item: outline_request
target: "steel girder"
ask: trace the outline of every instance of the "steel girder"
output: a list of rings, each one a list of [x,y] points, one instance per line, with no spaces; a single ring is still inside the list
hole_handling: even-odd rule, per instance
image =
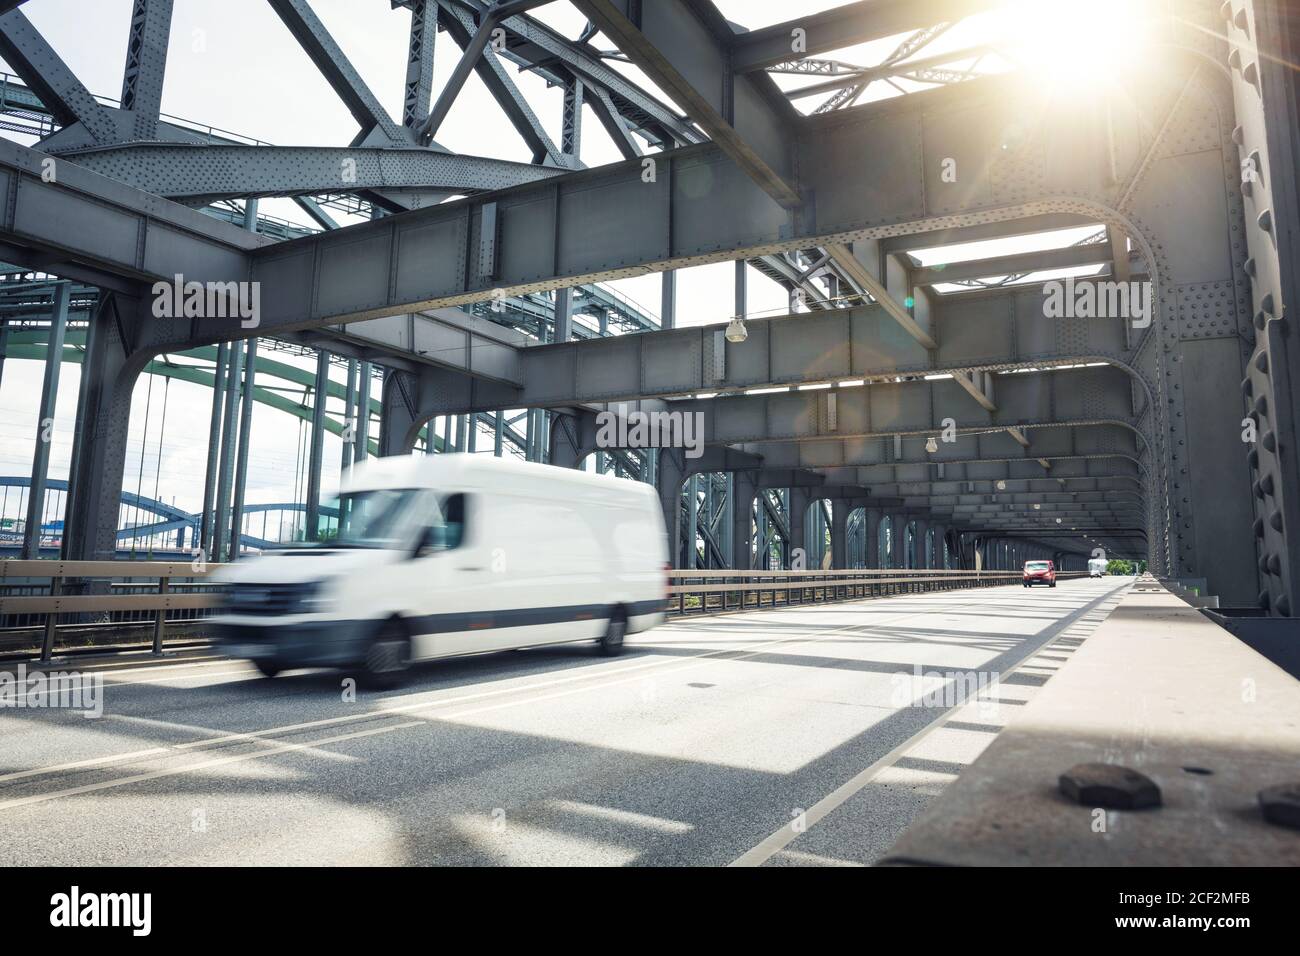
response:
[[[1148,179],[1153,168],[1165,164],[1161,171],[1162,187],[1176,182],[1182,192],[1186,193],[1186,178],[1181,181],[1174,173],[1187,172],[1188,167],[1204,173],[1200,159],[1189,159],[1213,150],[1204,150],[1204,139],[1193,143],[1179,126],[1191,126],[1181,121],[1169,122],[1175,111],[1169,111],[1165,119],[1158,124],[1160,131],[1156,143],[1146,143],[1159,148],[1142,150],[1143,140],[1140,133],[1132,142],[1138,144],[1138,151],[1129,151],[1122,135],[1112,142],[1108,151],[1110,157],[1131,155],[1137,157],[1134,164],[1123,163],[1113,164],[1113,168],[1131,168],[1137,171],[1131,176],[1122,177],[1122,183],[1114,189],[1106,189],[1104,178],[1092,183],[1102,182],[1102,189],[1083,189],[1084,199],[1074,201],[1072,210],[1069,203],[1063,203],[1058,208],[1090,216],[1099,213],[1096,217],[1105,221],[1113,220],[1138,236],[1140,249],[1158,264],[1156,274],[1158,284],[1178,284],[1181,277],[1188,277],[1182,284],[1186,290],[1186,298],[1181,303],[1176,295],[1160,295],[1162,335],[1166,336],[1160,347],[1147,347],[1148,364],[1140,368],[1144,375],[1161,383],[1161,401],[1159,406],[1161,418],[1165,417],[1164,399],[1180,382],[1175,381],[1172,386],[1166,382],[1162,372],[1173,371],[1169,365],[1178,362],[1186,349],[1170,350],[1174,354],[1162,360],[1160,353],[1166,350],[1165,346],[1182,346],[1185,338],[1168,327],[1180,320],[1179,312],[1186,312],[1190,308],[1195,308],[1196,293],[1213,293],[1207,297],[1212,303],[1209,308],[1212,312],[1220,290],[1209,286],[1225,281],[1231,286],[1234,279],[1206,281],[1218,265],[1204,254],[1205,234],[1214,235],[1214,230],[1189,229],[1185,232],[1201,237],[1192,241],[1174,242],[1173,246],[1183,246],[1175,252],[1167,250],[1158,243],[1153,246],[1152,237],[1160,238],[1177,232],[1177,230],[1164,228],[1170,223],[1161,221],[1160,206],[1169,206],[1163,195],[1158,194],[1151,196],[1143,195],[1152,191],[1145,189],[1144,179]],[[1068,159],[1065,164],[1071,175],[1053,179],[1053,172],[1060,172],[1061,163],[1048,164],[1050,167],[1046,182],[1034,175],[1035,169],[1022,163],[1021,170],[1028,169],[1028,176],[1019,178],[1004,173],[1001,179],[995,176],[985,179],[986,190],[971,190],[978,198],[989,202],[958,203],[958,212],[951,225],[971,225],[970,218],[973,212],[979,209],[979,215],[986,216],[992,211],[992,216],[1008,219],[1025,215],[1043,215],[1051,210],[1043,208],[1058,201],[1051,198],[1054,188],[1069,193],[1072,184],[1065,181],[1078,172],[1078,163],[1072,167]],[[499,284],[500,277],[508,274],[517,281],[531,270],[533,275],[564,271],[564,255],[552,255],[549,267],[536,268],[528,256],[511,256],[512,252],[520,251],[516,244],[528,230],[529,215],[536,215],[539,206],[545,206],[545,202],[533,204],[532,208],[525,208],[515,201],[521,198],[520,191],[516,189],[510,197],[511,206],[506,211],[507,215],[500,217],[500,225],[504,226],[525,224],[524,233],[512,233],[509,239],[503,234],[500,243],[491,241],[494,237],[486,237],[489,241],[470,244],[467,234],[459,247],[468,252],[464,259],[465,263],[472,263],[477,251],[479,264],[500,265],[500,276],[494,276],[489,272],[474,272],[473,268],[467,269],[467,274],[472,274],[477,280],[461,280],[458,285],[463,290],[474,284],[482,285],[477,298],[486,298],[486,293],[490,293],[491,286]],[[824,229],[835,229],[846,225],[845,221],[833,221],[829,227],[821,216],[814,226],[810,226],[808,213],[804,208],[800,216],[791,216],[784,212],[774,213],[764,221],[767,225],[754,229],[754,221],[741,221],[740,229],[731,229],[732,234],[748,232],[755,237],[749,241],[765,239],[776,242],[778,247],[790,247],[783,244],[789,241],[780,236],[784,225],[789,227],[787,232],[792,233],[799,229],[812,229],[819,234]],[[366,304],[379,310],[393,311],[393,300],[415,293],[410,289],[403,289],[402,268],[385,268],[382,273],[384,277],[394,277],[394,291],[387,289],[389,282],[385,282],[385,293],[378,295],[373,287],[357,290],[357,285],[373,286],[379,273],[371,273],[359,283],[352,281],[346,292],[344,305],[355,309]],[[936,208],[931,208],[927,198],[922,207],[922,220],[909,220],[908,216],[895,217],[890,226],[868,225],[867,228],[872,230],[900,228],[900,222],[904,222],[901,228],[912,229],[927,225],[932,231],[937,221],[953,218],[932,214],[941,211]],[[841,170],[835,170],[834,156],[822,156],[827,165],[820,165],[814,161],[800,166],[811,170],[809,177],[814,178],[827,174],[827,182],[831,183],[831,198],[839,198],[835,193],[835,186],[844,187],[844,180],[852,181],[853,176],[848,176]],[[860,198],[856,203],[826,202],[826,208],[841,211],[859,224],[872,221],[872,209],[864,207]],[[422,228],[429,229],[424,238],[432,239],[439,230],[433,223],[425,220],[418,221],[413,217],[400,226],[393,224],[383,224],[396,233],[400,228],[417,229]],[[892,109],[871,113],[885,123],[884,133],[889,133],[889,126],[901,116],[906,118],[907,108],[894,104]],[[369,236],[353,232],[347,240],[351,245],[350,251],[361,252],[364,263],[370,263],[372,257],[364,247]],[[1178,466],[1176,456],[1179,436],[1169,440],[1170,454],[1166,457],[1169,464],[1169,480],[1177,485]],[[691,167],[684,162],[681,168],[672,168],[671,164],[677,157],[669,157],[669,171],[676,186],[689,181]],[[311,295],[295,297],[298,302],[318,303],[312,311],[320,311],[320,304],[325,302],[325,307],[329,306],[333,291],[326,286],[325,295]],[[705,238],[705,240],[714,238],[705,227],[690,221],[684,233],[693,239]],[[331,271],[328,263],[317,264],[314,253],[313,258],[307,262],[308,274],[328,277]],[[1219,316],[1204,316],[1199,318],[1192,316],[1192,325],[1186,326],[1187,338],[1195,338],[1197,333],[1193,331],[1201,321],[1218,319]],[[713,189],[704,202],[694,202],[695,207],[710,206],[710,200],[717,194],[727,194],[730,183],[722,182],[723,189]],[[1116,215],[1106,212],[1108,199],[1118,206],[1133,209],[1129,216]],[[307,315],[308,324],[328,324],[331,316]],[[1222,361],[1222,355],[1211,359],[1216,365],[1213,378],[1217,381],[1220,376],[1218,370],[1228,368]],[[669,230],[667,247],[670,255],[680,251],[680,247],[673,247],[673,231]],[[472,232],[474,221],[472,214],[455,226],[468,226],[467,233]],[[644,251],[641,255],[623,256],[624,269],[629,261],[644,260],[646,255]],[[590,186],[590,181],[580,181],[575,177],[571,182],[575,187],[575,193],[568,195],[569,200],[575,198],[577,185]],[[1054,146],[1062,141],[1060,137],[1046,137],[1038,141],[1042,148],[1044,139]],[[887,190],[892,199],[906,198],[907,194],[896,190]],[[762,202],[754,202],[752,193],[748,205],[752,209],[763,209]],[[555,223],[551,219],[551,251],[555,248]],[[563,190],[556,190],[554,206],[558,207],[563,198]],[[823,193],[818,192],[813,203],[819,208],[823,206]],[[718,186],[718,170],[710,169],[708,176],[714,180],[714,185]],[[1210,265],[1197,276],[1195,266],[1206,263]],[[894,142],[888,135],[881,135],[875,142]],[[685,207],[676,210],[670,199],[666,206],[674,212],[685,212]],[[807,238],[800,236],[796,241],[798,246],[807,246]],[[1178,96],[1174,101],[1175,107],[1182,108],[1183,96]],[[287,289],[288,285],[272,281],[267,285]],[[923,141],[931,142],[930,130],[926,130]],[[715,252],[705,252],[700,255],[724,257]],[[156,346],[156,338],[151,336],[144,340]],[[1205,221],[1219,221],[1214,216],[1206,215]],[[1165,428],[1153,429],[1164,438]],[[994,124],[981,128],[997,130],[998,126]],[[309,282],[308,291],[320,291]],[[1218,427],[1216,433],[1220,438],[1225,429]],[[853,141],[851,137],[840,141],[841,145]],[[263,256],[257,254],[258,265],[263,264]],[[584,197],[584,203],[596,198],[589,195]],[[361,226],[360,230],[377,229],[372,226]],[[569,283],[566,277],[563,282],[555,282],[555,286]],[[1229,460],[1214,455],[1213,461]],[[1177,418],[1178,410],[1166,413]],[[474,207],[472,203],[466,207],[482,210],[482,206]],[[1214,413],[1203,410],[1196,410],[1204,415]],[[563,221],[567,224],[574,217],[566,217]],[[1178,550],[1171,541],[1170,551]],[[813,156],[814,147],[809,147],[809,154]],[[1219,230],[1218,235],[1226,234],[1227,230]],[[1230,328],[1230,333],[1235,335],[1238,330]],[[1153,254],[1155,249],[1160,247],[1160,254]],[[214,338],[228,337],[218,333]],[[384,261],[392,261],[388,256],[383,256]],[[1184,82],[1184,90],[1192,85]],[[1193,242],[1200,243],[1200,248],[1193,246]],[[557,260],[562,264],[558,269],[555,264]],[[715,240],[714,247],[719,248],[720,244]],[[542,220],[547,219],[543,208]],[[820,135],[819,139],[827,139],[826,135]],[[302,270],[302,262],[295,266]],[[273,278],[284,278],[282,273]],[[1213,351],[1224,351],[1216,346]],[[1222,169],[1218,171],[1222,182]],[[742,193],[741,187],[737,186],[738,193]],[[1192,213],[1194,218],[1202,213]],[[351,230],[341,230],[340,235]],[[926,100],[932,104],[938,100]],[[929,168],[919,163],[920,168]],[[1073,184],[1078,187],[1078,178]],[[498,213],[503,210],[493,207]],[[1205,545],[1196,545],[1203,550]],[[1191,551],[1195,558],[1195,547]],[[920,98],[906,98],[913,101]],[[920,117],[924,123],[927,117]],[[1118,127],[1125,127],[1124,121]],[[642,183],[652,186],[656,183]],[[454,241],[451,248],[457,248]],[[1171,493],[1178,489],[1171,487]],[[1068,147],[1077,143],[1067,143]],[[660,166],[664,162],[660,156]],[[872,203],[877,199],[872,195]],[[282,261],[278,265],[288,265]],[[1191,286],[1201,286],[1197,290]],[[1210,350],[1200,349],[1201,353]],[[605,239],[606,234],[598,238]],[[1197,538],[1206,537],[1197,534]],[[511,259],[518,259],[512,264]],[[719,211],[715,207],[712,212]],[[801,144],[801,150],[806,147]],[[408,238],[405,233],[402,238]]]
[[[134,0],[127,50],[127,57],[120,100],[121,108],[134,114],[134,138],[144,140],[154,139],[157,133],[163,84],[166,66],[174,0]]]
[[[858,0],[823,11],[735,35],[726,43],[733,70],[739,73],[757,71],[799,57],[814,56],[946,22],[956,21],[992,8],[1001,0]],[[802,31],[801,44],[797,51],[793,46],[796,30]]]
[[[134,144],[65,154],[79,165],[141,190],[194,205],[230,198],[309,195],[335,192],[381,190],[387,195],[413,194],[411,208],[435,204],[448,194],[502,189],[553,177],[563,170],[523,163],[434,151],[423,148],[296,147],[178,144]]]
[[[0,142],[0,182],[9,198],[0,228],[0,256],[7,261],[112,288],[134,292],[148,291],[140,284],[182,275],[197,282],[248,280],[254,250],[271,243],[268,239],[84,169],[71,162],[56,163],[56,179],[44,182],[44,154],[9,142]],[[163,323],[131,344],[144,349],[167,340],[178,342],[194,337],[207,323],[197,320]],[[198,344],[211,344],[230,337],[221,333]],[[240,329],[234,337],[248,337],[257,330]],[[181,349],[165,346],[155,351],[176,351]]]
[[[1292,617],[1300,608],[1300,474],[1297,413],[1300,401],[1300,352],[1295,345],[1294,326],[1298,296],[1296,269],[1300,259],[1300,144],[1296,64],[1300,51],[1295,9],[1278,0],[1233,0],[1220,8],[1227,21],[1215,25],[1227,34],[1231,51],[1226,61],[1230,76],[1237,124],[1232,133],[1244,201],[1243,230],[1249,258],[1244,265],[1244,290],[1254,314],[1250,353],[1241,385],[1245,412],[1254,424],[1258,441],[1245,446],[1254,507],[1253,530],[1260,581],[1256,603],[1274,616]]]
[[[1034,429],[1072,424],[1124,424],[1137,429],[1128,373],[1106,365],[1088,368],[1006,375],[999,379],[999,409],[991,412],[978,406],[951,380],[881,383],[848,389],[735,396],[706,400],[688,400],[671,403],[672,411],[703,415],[705,442],[728,444],[781,441],[817,442],[843,449],[845,440],[890,435],[919,435],[938,438],[946,426],[958,432],[996,432],[995,439],[1004,440],[1007,428]]]
[[[709,0],[664,0],[646,5],[634,0],[575,0],[576,5],[661,89],[677,103],[730,158],[782,206],[794,208],[802,202],[795,180],[795,159],[789,135],[797,114],[770,77],[760,73],[745,75],[735,73],[727,47],[735,32]]]
[[[403,117],[403,125],[410,130],[416,130],[427,116],[430,110],[437,28],[437,7],[434,0],[414,0],[410,4],[412,19],[409,35],[407,75],[405,79]]]
[[[748,338],[739,344],[724,341],[725,324],[667,330],[651,336],[633,336],[551,345],[522,352],[523,405],[566,404],[685,395],[787,385],[886,379],[899,376],[1107,361],[1130,367],[1136,360],[1131,331],[1121,319],[1047,318],[1043,287],[1033,285],[931,298],[930,324],[940,347],[929,351],[903,331],[880,304],[747,321]]]
[[[872,482],[926,480],[932,474],[952,480],[971,480],[982,477],[1006,480],[999,463],[1018,463],[1023,466],[1016,477],[1040,477],[1053,472],[1052,463],[1060,459],[1089,458],[1125,458],[1146,469],[1152,468],[1149,459],[1143,464],[1146,452],[1145,438],[1129,423],[1087,421],[1068,425],[1048,414],[1043,417],[1047,424],[1029,428],[1030,448],[1024,448],[1004,431],[981,426],[958,431],[953,442],[936,441],[934,453],[927,450],[928,440],[941,434],[938,428],[916,430],[914,421],[904,432],[846,442],[842,436],[831,434],[819,439],[767,441],[738,447],[765,457],[774,467],[816,468],[830,474],[837,469],[885,466],[895,469],[888,478],[875,474]],[[972,474],[969,463],[981,461],[999,464],[999,470],[983,475]]]
[[[1011,220],[1036,213],[1035,207],[1056,207],[1094,218],[1116,218],[1104,206],[1119,190],[1108,182],[1110,162],[1091,138],[1072,128],[1036,130],[1031,142],[1006,150],[992,133],[1033,109],[1007,80],[909,96],[906,103],[835,118],[837,126],[808,121],[798,144],[815,213],[797,220],[749,182],[714,145],[688,147],[656,156],[654,182],[643,182],[641,162],[615,164],[276,245],[247,258],[247,276],[263,282],[265,317],[259,334],[493,298],[493,292],[541,291],[574,284],[837,241],[930,229],[967,220]],[[948,194],[929,174],[939,154],[956,153],[982,182]],[[1135,111],[1116,119],[1116,149],[1138,152],[1144,122]],[[237,325],[211,321],[213,340],[241,336]],[[481,232],[485,213],[496,222],[495,237]],[[877,137],[890,144],[889,149],[863,149]],[[55,191],[76,193],[72,183],[60,183]],[[130,262],[120,249],[108,261]],[[345,260],[347,282],[335,281]]]

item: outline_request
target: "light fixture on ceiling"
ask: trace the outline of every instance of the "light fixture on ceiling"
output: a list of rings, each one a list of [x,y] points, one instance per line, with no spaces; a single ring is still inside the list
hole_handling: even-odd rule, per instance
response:
[[[733,343],[741,343],[747,340],[748,333],[744,322],[741,317],[737,316],[732,318],[726,330],[725,335],[726,341]]]
[[[926,442],[926,449],[927,453],[933,454],[938,451],[938,444],[934,436],[930,436]]]
[[[997,489],[1000,491],[1006,490],[1006,480],[999,480],[996,484]]]

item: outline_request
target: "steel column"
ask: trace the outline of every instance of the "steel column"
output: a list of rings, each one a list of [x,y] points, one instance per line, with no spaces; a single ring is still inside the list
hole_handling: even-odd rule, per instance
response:
[[[323,457],[324,432],[329,378],[330,356],[328,351],[318,349],[310,433],[310,441],[306,497],[306,541],[316,541],[320,539],[319,528]]]
[[[62,282],[55,285],[47,346],[44,374],[35,433],[35,443],[22,548],[22,558],[31,560],[40,558],[40,535],[51,446],[53,439],[54,420],[70,297],[70,283]]]
[[[211,553],[218,562],[226,560],[228,555],[227,551],[232,484],[234,480],[234,462],[237,440],[236,433],[240,400],[240,385],[244,356],[244,342],[234,342],[225,383],[226,399],[223,418],[214,527]]]
[[[247,342],[241,403],[234,487],[234,499],[231,514],[230,535],[227,553],[229,560],[237,560],[240,556],[248,467],[248,458],[251,439],[251,429],[254,400],[258,339],[254,337]]]
[[[227,396],[226,388],[227,368],[230,361],[230,343],[223,342],[218,347],[214,371],[204,484],[203,502],[198,539],[194,543],[196,549],[206,556],[213,555],[213,542],[221,435],[221,425],[223,418],[223,409]]]

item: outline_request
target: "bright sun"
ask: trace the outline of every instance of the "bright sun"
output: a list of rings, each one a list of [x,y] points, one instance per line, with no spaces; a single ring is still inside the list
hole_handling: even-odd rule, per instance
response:
[[[1103,82],[1117,71],[1133,65],[1148,42],[1144,0],[1011,0],[999,16],[993,41],[1010,59],[1041,76],[1055,88],[1079,89]]]

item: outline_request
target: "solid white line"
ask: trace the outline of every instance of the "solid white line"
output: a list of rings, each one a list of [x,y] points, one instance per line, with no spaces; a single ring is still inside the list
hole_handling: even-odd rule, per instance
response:
[[[523,692],[588,679],[594,675],[577,675],[567,678],[436,701],[425,701],[388,709],[215,738],[99,758],[51,767],[31,769],[0,776],[2,781],[115,762],[134,757],[180,752],[226,742],[248,742],[269,743],[264,739],[267,735],[370,719],[376,719],[515,692]],[[262,751],[156,771],[0,802],[0,811],[47,800],[126,785],[134,782],[185,773],[213,766],[271,755],[288,749],[297,750],[312,749],[328,743],[418,726],[429,726],[423,720],[383,726],[361,733],[275,747]],[[768,653],[771,648],[798,643],[818,643],[844,632],[890,623],[927,612],[913,609],[890,620],[845,625],[813,637],[793,637],[764,642],[758,649],[738,654],[732,650],[706,652],[683,659],[672,659],[622,668],[616,672],[622,674],[655,666],[676,664],[675,672],[700,666],[721,655],[731,655],[726,660],[737,660]],[[545,701],[633,682],[641,677],[622,677],[614,680],[554,693],[470,709],[442,716],[437,719],[452,720],[500,709]]]

